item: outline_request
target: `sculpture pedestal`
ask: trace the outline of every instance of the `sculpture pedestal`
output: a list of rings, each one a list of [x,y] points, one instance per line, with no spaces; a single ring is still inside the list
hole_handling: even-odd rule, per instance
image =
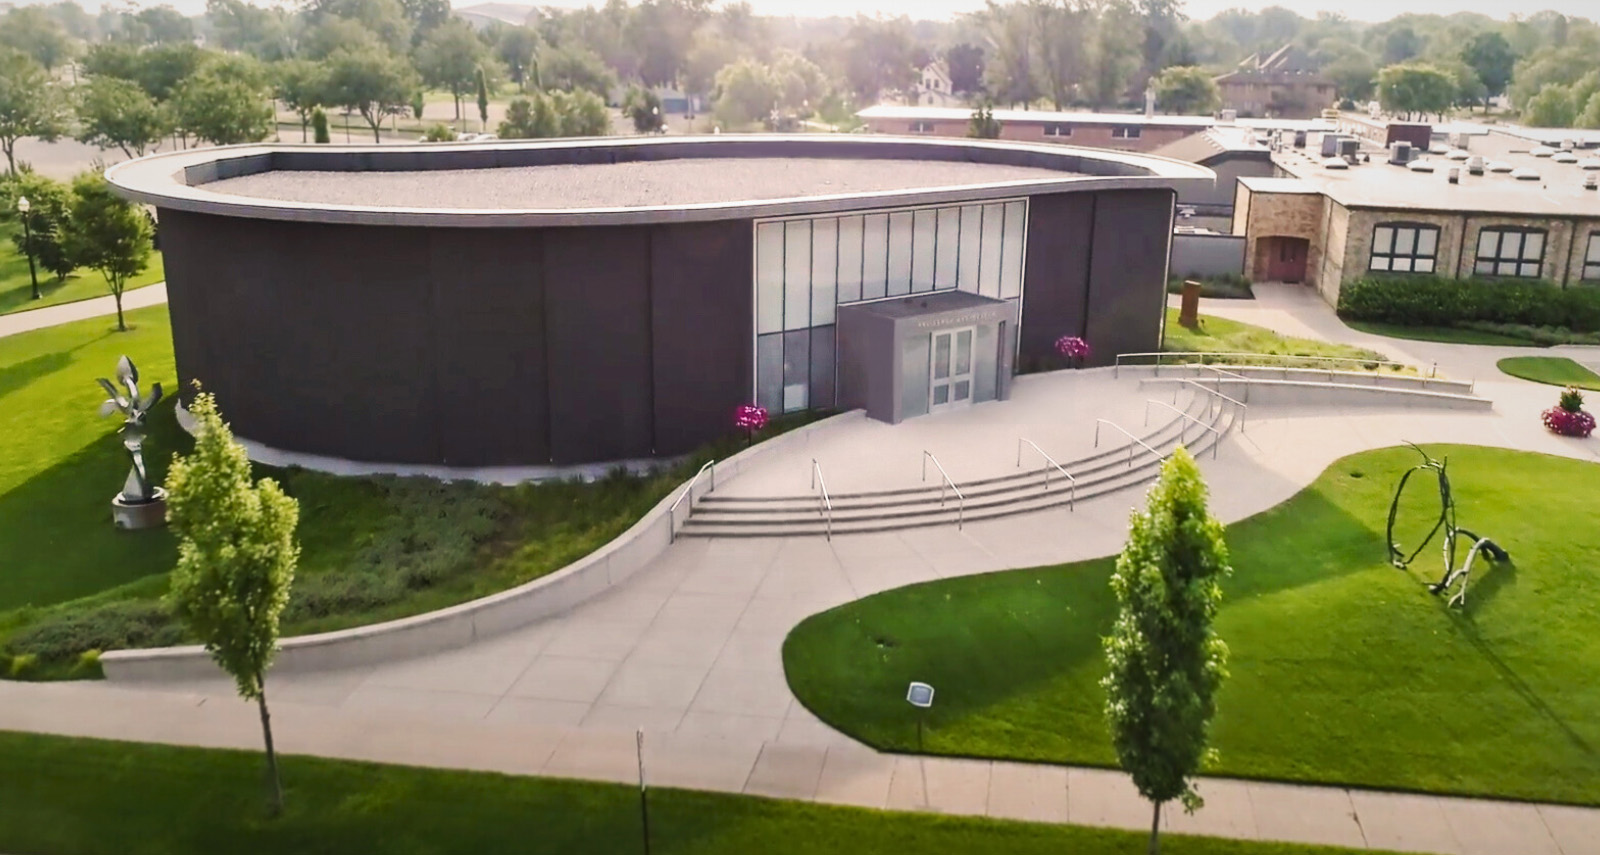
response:
[[[160,488],[155,488],[153,497],[150,501],[138,503],[127,503],[120,492],[112,501],[113,522],[119,530],[139,530],[165,526],[167,505],[165,491]]]

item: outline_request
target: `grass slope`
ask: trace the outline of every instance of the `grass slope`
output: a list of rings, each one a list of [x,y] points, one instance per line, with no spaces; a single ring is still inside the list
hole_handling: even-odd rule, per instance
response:
[[[70,274],[61,282],[57,282],[54,275],[42,270],[37,271],[42,298],[37,301],[31,299],[32,288],[26,256],[18,252],[9,238],[9,233],[0,234],[0,315],[109,295],[109,291],[101,274],[93,270],[80,269]],[[150,263],[146,270],[129,281],[125,293],[164,280],[163,260],[160,252],[151,254]]]
[[[288,757],[281,758],[288,802],[283,817],[264,819],[260,756],[249,753],[0,733],[0,850],[48,855],[255,855],[259,853],[407,855],[520,855],[641,852],[642,835],[637,789],[630,786]],[[1082,853],[1135,855],[1145,851],[1145,834],[1115,830],[878,811],[672,789],[650,790],[651,851],[663,855],[836,855],[896,855],[908,851],[1008,855]],[[1161,850],[1170,855],[1337,855],[1353,849],[1164,835]]]
[[[1178,309],[1169,308],[1163,350],[1171,352],[1238,353],[1328,357],[1344,357],[1359,360],[1386,360],[1383,354],[1349,345],[1282,335],[1262,327],[1219,317],[1201,315],[1199,329],[1191,330],[1178,323]]]
[[[1592,525],[1600,465],[1561,458],[1473,447],[1437,446],[1431,453],[1448,456],[1461,524],[1492,536],[1512,554],[1513,566],[1480,566],[1465,611],[1450,610],[1422,586],[1441,572],[1436,543],[1405,573],[1386,564],[1383,522],[1399,474],[1419,459],[1409,448],[1380,449],[1339,460],[1291,501],[1228,528],[1234,569],[1216,627],[1233,652],[1214,730],[1220,774],[1600,804],[1600,636],[1592,628],[1600,600],[1600,528]],[[1090,562],[946,580],[890,591],[811,617],[792,631],[783,648],[789,685],[805,705],[833,726],[881,749],[916,750],[916,730],[902,695],[908,680],[926,680],[939,690],[924,739],[930,753],[1108,765],[1115,761],[1103,719],[1101,636],[1108,632],[1115,604],[1108,586],[1111,558]],[[1413,480],[1403,511],[1401,543],[1416,542],[1438,514],[1433,487]]]
[[[1400,339],[1459,344],[1537,347],[1541,346],[1527,339],[1493,332],[1456,327],[1406,326],[1379,322],[1343,320],[1346,325],[1355,330],[1371,334]]]
[[[1506,374],[1530,381],[1563,387],[1572,386],[1584,389],[1600,391],[1600,376],[1573,360],[1563,357],[1508,357],[1497,362],[1497,367]]]
[[[170,645],[184,640],[175,620],[159,605],[177,550],[169,529],[119,533],[110,524],[109,502],[129,470],[114,420],[95,416],[104,394],[93,380],[113,373],[117,357],[127,353],[139,365],[144,385],[160,381],[171,396],[177,386],[165,306],[129,312],[131,333],[115,333],[111,318],[99,318],[0,338],[0,437],[6,437],[6,453],[0,456],[0,678],[9,674],[12,655],[30,654],[38,660],[23,677],[82,676],[70,668],[82,651]],[[733,437],[691,460],[648,476],[609,477],[592,483],[552,482],[504,487],[442,482],[420,478],[344,478],[303,470],[256,466],[256,477],[274,477],[301,503],[301,562],[282,628],[289,635],[327,631],[408,616],[485,596],[548,574],[592,552],[627,529],[707,458],[735,453],[743,441]],[[186,452],[191,443],[174,419],[174,397],[152,414],[145,455],[153,477],[160,481],[174,452]],[[756,438],[772,436],[805,420],[776,421]]]

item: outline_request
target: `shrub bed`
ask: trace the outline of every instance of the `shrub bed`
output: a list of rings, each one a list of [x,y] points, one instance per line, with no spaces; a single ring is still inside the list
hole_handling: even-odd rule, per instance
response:
[[[1191,279],[1201,283],[1201,297],[1211,299],[1254,299],[1251,281],[1245,276],[1233,274],[1231,275],[1174,277],[1168,281],[1168,293],[1181,294],[1184,282]]]
[[[1458,280],[1439,277],[1367,277],[1342,284],[1337,311],[1342,318],[1410,326],[1460,326],[1488,324],[1580,333],[1600,333],[1600,288],[1560,288],[1545,282],[1468,279]],[[1490,331],[1503,332],[1498,326]]]

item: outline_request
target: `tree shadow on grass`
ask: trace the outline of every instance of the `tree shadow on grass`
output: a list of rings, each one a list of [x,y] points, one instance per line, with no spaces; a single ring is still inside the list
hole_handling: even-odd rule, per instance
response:
[[[37,380],[64,368],[72,362],[71,351],[57,351],[42,354],[14,364],[0,367],[0,398],[25,387]]]
[[[134,532],[117,531],[112,525],[110,502],[125,480],[130,465],[119,435],[112,430],[0,496],[0,539],[5,545],[7,573],[0,574],[0,611],[25,605],[44,606],[90,594],[171,568],[176,556],[174,540],[165,528]],[[144,454],[153,482],[161,482],[174,452],[188,450],[187,437],[177,425],[171,397],[160,404],[152,414]]]
[[[793,630],[784,645],[785,670],[795,694],[808,709],[841,730],[872,745],[893,750],[917,750],[916,720],[901,698],[910,679],[933,683],[940,698],[925,720],[928,734],[1006,706],[1031,708],[1032,699],[1048,693],[1048,685],[1103,659],[1100,639],[1110,631],[1116,606],[1108,583],[1114,559],[1107,559],[941,580],[888,591],[810,617]],[[1233,551],[1234,576],[1224,583],[1224,606],[1368,571],[1385,554],[1382,534],[1318,492],[1304,491],[1271,513],[1229,528],[1228,539],[1244,546]],[[1101,717],[1098,700],[1075,713],[1057,710],[1053,714]],[[1351,554],[1373,556],[1373,561],[1351,561]],[[1021,739],[1029,728],[1024,724],[1015,730]]]

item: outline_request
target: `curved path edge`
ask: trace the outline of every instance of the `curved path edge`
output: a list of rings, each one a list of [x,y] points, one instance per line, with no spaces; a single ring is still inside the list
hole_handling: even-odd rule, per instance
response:
[[[560,569],[516,587],[453,606],[405,618],[348,629],[282,639],[273,668],[276,673],[362,666],[450,650],[512,630],[570,609],[623,582],[661,555],[672,544],[677,517],[687,516],[689,508],[672,509],[685,489],[694,492],[687,504],[714,490],[714,479],[727,480],[768,455],[807,443],[813,436],[832,427],[865,418],[864,411],[856,410],[836,415],[778,435],[715,464],[711,479],[697,477],[677,486],[623,533],[588,555]],[[107,681],[170,680],[216,676],[219,670],[203,646],[186,646],[108,651],[99,658]]]

